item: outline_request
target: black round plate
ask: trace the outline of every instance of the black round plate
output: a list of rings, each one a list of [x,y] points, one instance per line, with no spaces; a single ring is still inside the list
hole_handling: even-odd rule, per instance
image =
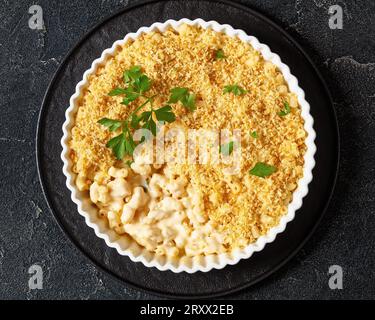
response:
[[[215,297],[234,292],[254,284],[267,277],[284,264],[299,250],[316,227],[324,212],[333,190],[338,167],[339,147],[337,123],[329,93],[317,70],[299,45],[279,27],[262,15],[244,6],[226,1],[148,1],[129,7],[106,20],[91,30],[70,52],[60,66],[46,93],[40,113],[37,136],[37,158],[40,180],[49,206],[61,227],[78,248],[98,266],[117,278],[130,285],[161,295],[172,297]],[[276,241],[267,245],[264,250],[241,262],[234,266],[228,266],[221,270],[213,270],[207,273],[199,272],[191,275],[186,273],[175,274],[169,271],[161,272],[154,268],[148,268],[139,263],[132,262],[129,258],[119,255],[115,249],[107,247],[104,241],[96,236],[93,230],[86,225],[83,218],[78,213],[76,205],[70,200],[70,191],[66,188],[60,156],[62,149],[60,143],[65,111],[69,104],[69,98],[74,93],[76,84],[81,80],[84,72],[101,53],[105,49],[112,46],[113,42],[124,37],[128,32],[134,32],[142,26],[148,26],[157,21],[165,21],[169,19],[180,19],[184,17],[194,19],[215,20],[223,24],[229,24],[257,37],[263,43],[269,45],[272,51],[280,55],[282,61],[290,67],[293,74],[299,79],[300,85],[305,91],[307,100],[311,106],[311,113],[315,121],[314,127],[317,133],[316,167],[313,172],[314,179],[309,186],[310,190],[295,218],[287,227],[286,231],[277,237]]]

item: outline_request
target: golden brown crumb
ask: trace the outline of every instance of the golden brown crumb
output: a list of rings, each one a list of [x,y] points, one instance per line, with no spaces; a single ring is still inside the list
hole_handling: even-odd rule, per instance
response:
[[[164,33],[153,32],[142,36],[134,42],[128,42],[93,75],[89,79],[89,84],[81,99],[70,143],[75,171],[92,181],[96,172],[106,172],[116,161],[106,143],[112,134],[96,122],[102,118],[124,119],[138,102],[127,106],[121,105],[121,97],[109,97],[107,93],[117,86],[123,86],[122,77],[123,71],[135,65],[141,66],[145,74],[154,81],[149,95],[158,94],[155,104],[162,105],[168,101],[170,88],[185,87],[197,94],[197,109],[191,113],[178,104],[173,106],[178,123],[193,129],[241,129],[242,159],[239,175],[227,176],[223,174],[223,165],[176,165],[173,169],[177,174],[185,175],[200,194],[205,212],[218,230],[224,233],[226,245],[230,248],[247,245],[279,223],[280,217],[285,214],[293,193],[303,173],[306,134],[300,108],[295,95],[290,92],[280,72],[273,64],[264,61],[260,54],[248,44],[241,41],[213,31],[185,25],[178,32],[171,30]],[[258,162],[265,162],[278,168],[277,172],[265,179],[250,175],[248,171]],[[236,83],[250,92],[245,95],[223,94],[223,86]],[[285,101],[289,102],[292,112],[283,118],[278,115]],[[215,60],[214,52],[223,49],[226,59]],[[249,134],[254,131],[259,135],[256,139]]]

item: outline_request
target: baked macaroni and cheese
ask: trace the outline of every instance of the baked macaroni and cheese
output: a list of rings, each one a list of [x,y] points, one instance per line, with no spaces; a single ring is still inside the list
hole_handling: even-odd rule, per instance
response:
[[[279,223],[281,217],[286,214],[294,192],[303,174],[306,133],[300,107],[295,94],[291,93],[280,71],[249,44],[224,34],[194,26],[183,25],[177,30],[171,29],[165,32],[151,32],[121,46],[88,80],[88,84],[81,95],[69,146],[78,189],[87,193],[98,212],[119,235],[128,235],[141,246],[156,254],[171,257],[194,256],[225,253],[251,244]]]

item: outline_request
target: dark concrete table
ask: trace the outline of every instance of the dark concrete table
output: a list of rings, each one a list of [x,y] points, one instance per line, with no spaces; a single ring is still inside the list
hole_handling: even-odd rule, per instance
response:
[[[45,30],[31,30],[28,25],[30,7],[35,1],[21,0],[17,1],[3,1],[0,10],[0,92],[1,100],[0,135],[1,187],[0,210],[0,299],[62,299],[69,298],[92,299],[152,299],[156,297],[129,288],[96,269],[69,241],[59,229],[45,203],[38,180],[35,159],[35,135],[38,114],[43,95],[52,76],[66,53],[86,31],[103,18],[135,0],[54,1],[40,0],[36,2],[43,8]],[[333,199],[325,217],[315,234],[295,258],[278,272],[260,284],[231,298],[241,299],[327,299],[360,298],[369,299],[375,297],[375,186],[374,182],[375,140],[375,3],[370,0],[360,2],[327,0],[301,1],[259,1],[241,1],[264,13],[289,31],[310,55],[325,77],[332,93],[341,131],[342,155],[338,183]],[[328,23],[328,7],[338,3],[343,9],[343,30],[330,30]],[[328,270],[331,265],[340,265],[344,271],[343,290],[330,290],[328,283],[329,277]],[[41,265],[44,275],[43,290],[30,290],[28,269],[35,264]]]

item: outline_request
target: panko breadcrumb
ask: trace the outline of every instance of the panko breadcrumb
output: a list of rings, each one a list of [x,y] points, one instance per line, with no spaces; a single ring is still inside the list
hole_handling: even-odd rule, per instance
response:
[[[300,108],[295,94],[291,93],[281,73],[275,65],[264,60],[259,52],[255,51],[250,44],[214,31],[192,26],[184,25],[177,31],[171,29],[163,33],[155,32],[144,34],[134,41],[127,42],[89,78],[89,84],[82,95],[72,131],[70,146],[74,169],[78,176],[77,183],[85,184],[87,191],[98,173],[107,171],[118,162],[105,144],[114,135],[97,123],[100,118],[125,119],[138,103],[136,101],[127,107],[121,104],[121,97],[111,97],[107,94],[114,88],[123,85],[122,76],[124,71],[136,65],[141,66],[144,73],[153,81],[150,95],[158,94],[154,105],[163,105],[168,102],[170,90],[175,87],[186,87],[197,95],[196,110],[190,113],[180,105],[172,106],[178,120],[171,127],[178,124],[190,129],[241,129],[241,164],[239,172],[234,175],[225,175],[224,164],[168,165],[174,173],[185,177],[190,185],[198,192],[201,203],[202,214],[208,217],[215,229],[223,235],[225,248],[229,250],[248,245],[279,223],[280,218],[286,214],[288,205],[303,173],[306,134]],[[277,168],[277,172],[265,178],[250,175],[249,171],[258,162],[264,162]],[[244,95],[223,94],[223,87],[230,84],[238,84],[249,92]],[[283,108],[285,102],[289,103],[292,112],[283,117],[278,114]],[[225,59],[215,59],[215,53],[220,49],[225,53]],[[252,134],[255,130],[256,139]]]

